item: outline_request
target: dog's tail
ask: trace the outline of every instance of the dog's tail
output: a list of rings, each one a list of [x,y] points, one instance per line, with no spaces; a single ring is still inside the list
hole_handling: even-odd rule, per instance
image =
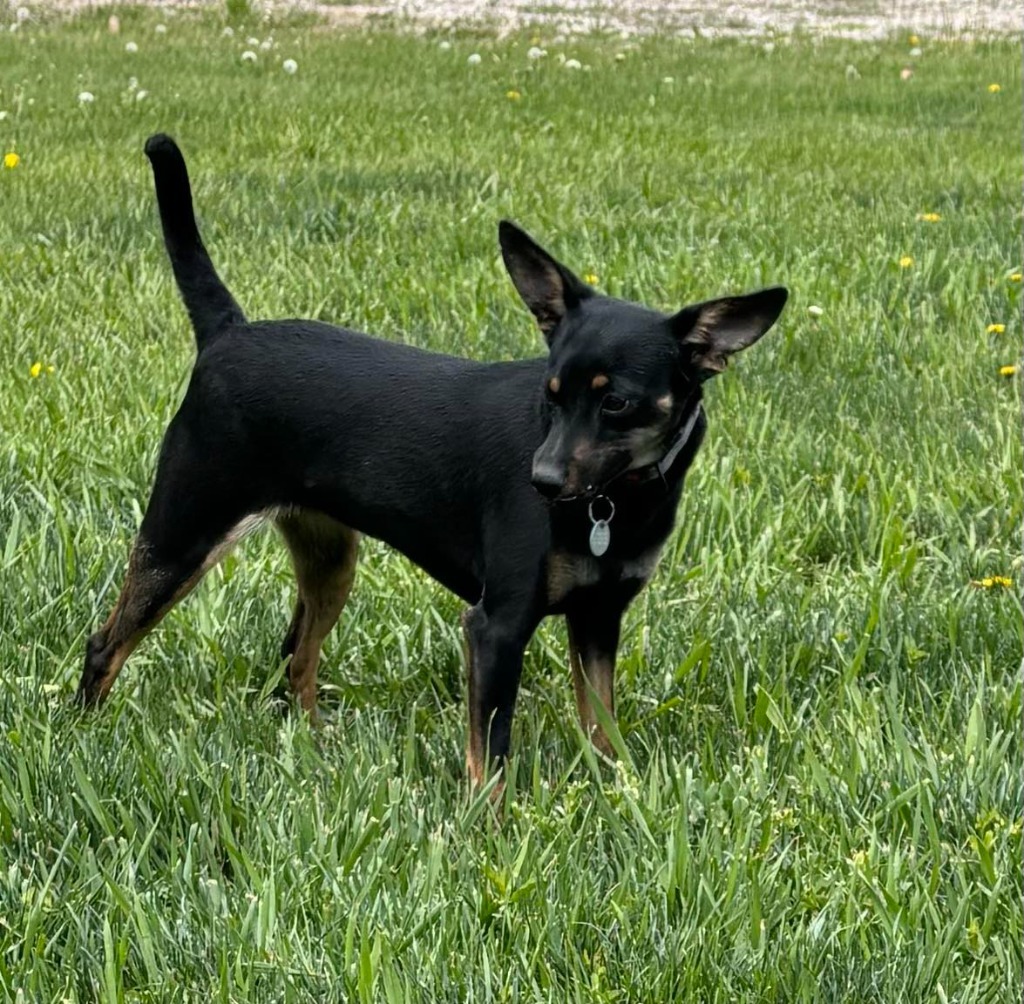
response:
[[[200,237],[194,214],[190,184],[185,161],[176,143],[168,135],[158,134],[149,138],[145,145],[145,152],[151,163],[166,248],[171,261],[175,278],[195,331],[198,346],[201,350],[217,333],[231,324],[245,322],[244,314],[218,275]]]

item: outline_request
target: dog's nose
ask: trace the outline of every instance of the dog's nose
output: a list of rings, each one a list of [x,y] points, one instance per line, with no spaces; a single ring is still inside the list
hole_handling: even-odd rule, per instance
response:
[[[531,481],[536,490],[546,498],[553,499],[560,493],[564,486],[565,480],[565,471],[554,464],[542,461],[533,464]]]

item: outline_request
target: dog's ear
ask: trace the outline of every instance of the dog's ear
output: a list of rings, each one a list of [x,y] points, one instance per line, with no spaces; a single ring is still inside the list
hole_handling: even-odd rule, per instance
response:
[[[502,220],[499,225],[499,238],[503,259],[509,274],[522,299],[534,315],[547,341],[566,313],[587,297],[594,295],[594,291],[543,249],[526,233],[510,221]]]
[[[705,379],[725,369],[729,356],[748,347],[761,338],[777,320],[788,298],[788,290],[783,287],[772,287],[748,295],[716,299],[688,306],[672,317],[673,328],[683,348],[689,352],[689,361]]]

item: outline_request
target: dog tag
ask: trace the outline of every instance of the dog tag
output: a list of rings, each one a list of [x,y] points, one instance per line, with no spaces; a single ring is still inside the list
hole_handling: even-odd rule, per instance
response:
[[[610,543],[610,530],[607,521],[603,520],[598,520],[593,523],[589,539],[589,544],[591,552],[595,557],[600,557],[606,552]]]
[[[588,513],[592,526],[589,538],[589,546],[593,556],[600,557],[606,553],[610,543],[610,530],[609,525],[615,513],[615,507],[613,502],[605,496],[599,496],[589,504]],[[596,518],[594,508],[597,502],[606,502],[609,508],[608,516],[602,518]]]

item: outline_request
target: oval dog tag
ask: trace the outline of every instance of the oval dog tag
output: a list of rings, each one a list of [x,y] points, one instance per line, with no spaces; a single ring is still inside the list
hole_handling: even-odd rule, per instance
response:
[[[607,551],[610,543],[610,531],[609,524],[615,514],[615,505],[608,497],[602,495],[592,500],[588,507],[588,517],[592,523],[592,527],[589,537],[589,546],[593,556],[600,557]],[[595,515],[595,506],[602,503],[606,504],[608,511],[607,517],[599,518]]]

